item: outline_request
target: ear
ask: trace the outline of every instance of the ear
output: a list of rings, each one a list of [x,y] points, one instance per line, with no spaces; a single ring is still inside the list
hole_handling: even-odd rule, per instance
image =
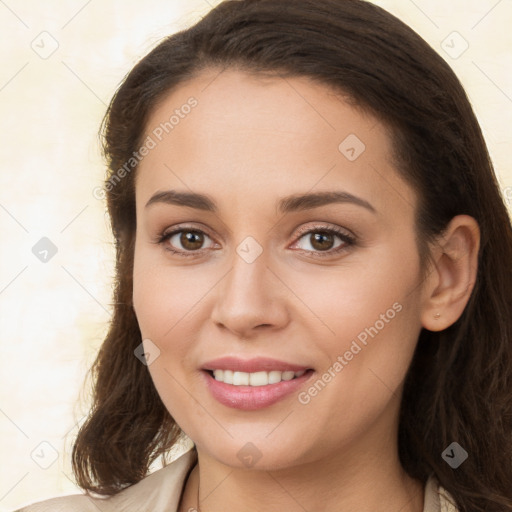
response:
[[[432,258],[429,273],[424,284],[421,316],[422,326],[426,329],[433,331],[440,331],[448,327],[457,321],[461,315],[469,299],[476,280],[478,264],[478,255],[480,244],[480,230],[477,222],[474,218],[467,215],[458,215],[452,219],[443,233],[436,241],[431,249]]]

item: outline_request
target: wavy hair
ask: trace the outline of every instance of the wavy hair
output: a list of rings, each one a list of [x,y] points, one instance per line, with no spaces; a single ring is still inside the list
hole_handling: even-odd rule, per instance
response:
[[[107,164],[106,197],[117,252],[113,315],[107,335],[90,370],[93,380],[93,405],[86,421],[81,427],[73,447],[72,464],[77,482],[83,489],[110,496],[146,477],[151,463],[180,440],[182,432],[161,401],[146,367],[133,354],[142,340],[132,304],[132,276],[136,225],[134,184],[137,168],[112,182],[142,143],[142,134],[155,105],[177,85],[194,78],[203,70],[231,68],[283,77],[307,77],[339,91],[356,106],[388,126],[399,174],[418,192],[416,227],[419,255],[426,255],[427,243],[440,234],[455,215],[466,214],[476,218],[482,232],[476,283],[463,314],[451,327],[437,333],[422,329],[404,387],[398,432],[400,461],[408,474],[424,483],[432,472],[454,498],[461,512],[487,512],[512,510],[512,228],[482,133],[465,91],[451,68],[415,31],[381,8],[363,0],[229,0],[222,2],[192,27],[164,39],[129,72],[113,97],[102,124],[103,149]],[[469,453],[469,458],[454,471],[440,455],[455,440]]]

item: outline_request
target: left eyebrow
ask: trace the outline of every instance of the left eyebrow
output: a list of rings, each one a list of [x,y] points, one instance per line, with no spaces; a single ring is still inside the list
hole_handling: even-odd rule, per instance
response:
[[[362,207],[373,213],[377,213],[376,209],[367,201],[354,195],[344,191],[328,191],[303,194],[296,194],[283,198],[279,203],[279,209],[282,213],[286,213],[310,209],[334,203],[351,203]]]
[[[373,213],[377,213],[376,209],[366,200],[344,191],[326,191],[322,192],[299,194],[295,194],[282,198],[278,203],[278,208],[281,213],[288,213],[311,209],[335,203],[351,203],[362,207]],[[214,200],[207,195],[193,192],[171,190],[156,192],[145,205],[146,208],[151,205],[157,203],[161,203],[188,207],[211,212],[218,213],[218,208]]]

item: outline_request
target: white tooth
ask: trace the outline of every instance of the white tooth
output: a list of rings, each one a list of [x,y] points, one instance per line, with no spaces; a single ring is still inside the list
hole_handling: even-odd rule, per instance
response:
[[[249,384],[252,386],[261,386],[269,384],[268,372],[264,371],[259,371],[261,372],[250,373],[249,376]]]
[[[271,384],[275,384],[280,382],[281,381],[282,373],[281,371],[270,371],[268,375],[268,383]]]
[[[301,376],[307,372],[303,370],[297,372],[289,371],[272,371],[268,372],[264,371],[255,372],[251,373],[217,369],[213,371],[214,378],[218,381],[233,385],[237,385],[264,386],[270,384],[276,384],[282,381],[288,381]]]
[[[236,385],[249,385],[249,373],[235,371],[233,375],[233,384]]]

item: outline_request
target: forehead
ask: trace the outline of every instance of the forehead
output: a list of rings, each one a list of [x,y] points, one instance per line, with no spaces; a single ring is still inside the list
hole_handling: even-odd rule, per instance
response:
[[[323,190],[342,187],[351,192],[365,193],[366,199],[391,204],[399,196],[411,205],[413,193],[398,175],[392,164],[390,138],[386,127],[375,118],[350,105],[342,95],[307,78],[270,78],[232,70],[223,71],[209,70],[173,90],[155,107],[145,128],[145,140],[153,140],[152,148],[139,164],[137,180],[137,195],[147,197],[158,189],[173,188],[188,188],[213,194],[236,193],[248,198],[263,190],[266,194],[283,195],[317,188]]]

